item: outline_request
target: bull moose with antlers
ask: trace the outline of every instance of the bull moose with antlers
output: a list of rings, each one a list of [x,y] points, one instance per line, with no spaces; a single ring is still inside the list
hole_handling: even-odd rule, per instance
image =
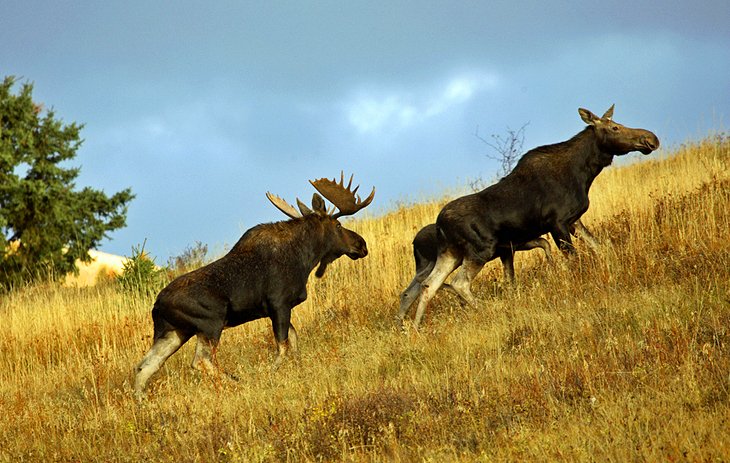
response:
[[[367,256],[368,252],[365,240],[355,232],[342,227],[337,218],[354,214],[369,205],[374,198],[375,187],[365,201],[356,196],[357,188],[351,190],[352,180],[344,187],[344,174],[338,182],[323,178],[309,183],[338,209],[329,213],[321,196],[314,192],[311,209],[299,202],[301,214],[277,196],[267,193],[268,198],[292,220],[258,225],[245,232],[229,253],[218,260],[175,279],[159,293],[152,311],[154,330],[153,344],[137,367],[134,388],[136,398],[141,399],[148,380],[172,354],[193,336],[198,337],[192,367],[218,375],[213,357],[223,330],[260,318],[270,317],[278,347],[277,366],[290,351],[295,352],[297,347],[296,331],[291,323],[291,310],[307,298],[306,286],[309,274],[317,265],[316,277],[322,277],[328,265],[344,254],[354,260]]]

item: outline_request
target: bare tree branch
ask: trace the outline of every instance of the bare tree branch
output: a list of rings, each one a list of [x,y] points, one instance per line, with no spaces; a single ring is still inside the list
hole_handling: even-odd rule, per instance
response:
[[[524,142],[525,130],[529,122],[522,125],[519,129],[515,130],[507,127],[507,131],[505,136],[493,134],[491,136],[492,142],[479,134],[479,127],[476,128],[475,137],[476,137],[496,152],[496,154],[487,153],[486,157],[500,162],[501,167],[498,176],[502,177],[508,174],[521,156]]]

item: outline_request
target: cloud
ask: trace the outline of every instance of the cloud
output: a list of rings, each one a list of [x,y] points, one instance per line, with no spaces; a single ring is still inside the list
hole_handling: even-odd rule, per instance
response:
[[[431,89],[415,92],[404,90],[379,94],[373,91],[364,91],[347,104],[345,110],[349,124],[362,134],[379,132],[387,128],[403,129],[443,114],[454,108],[467,102],[480,92],[490,90],[496,87],[499,81],[496,75],[487,73],[479,74],[465,74],[454,77],[445,83],[437,86],[435,90]]]
[[[416,116],[417,110],[412,104],[408,103],[403,95],[389,95],[377,97],[370,95],[362,95],[354,102],[350,106],[347,110],[349,123],[361,133],[373,132],[378,130],[387,125],[396,124],[400,126],[406,126],[410,124]]]
[[[146,134],[152,138],[157,138],[168,137],[174,133],[170,126],[158,117],[154,117],[148,116],[141,123],[141,129],[140,131]]]

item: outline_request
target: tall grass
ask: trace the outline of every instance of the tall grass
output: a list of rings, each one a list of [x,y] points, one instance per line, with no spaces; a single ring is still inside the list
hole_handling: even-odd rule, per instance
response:
[[[420,227],[433,221],[446,199],[394,209],[386,215],[347,223],[366,238],[371,252],[363,261],[338,260],[321,280],[310,279],[310,299],[295,310],[293,320],[300,334],[301,357],[272,372],[274,349],[269,322],[259,320],[225,332],[217,358],[221,367],[241,380],[222,384],[189,368],[193,345],[185,345],[151,381],[148,401],[138,406],[131,397],[132,370],[151,343],[150,309],[155,295],[125,291],[112,284],[79,289],[40,285],[17,290],[0,299],[0,461],[540,461],[726,461],[730,459],[729,402],[730,340],[730,140],[714,136],[626,166],[610,168],[600,175],[591,192],[592,207],[583,219],[603,243],[596,252],[578,244],[578,255],[548,265],[539,253],[517,253],[517,286],[503,286],[498,264],[488,264],[474,284],[481,309],[468,309],[446,291],[432,302],[421,333],[400,333],[393,325],[399,293],[414,275],[410,241]]]

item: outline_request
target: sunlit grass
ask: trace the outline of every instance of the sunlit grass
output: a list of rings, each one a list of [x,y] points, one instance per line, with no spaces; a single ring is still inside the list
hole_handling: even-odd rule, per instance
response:
[[[189,368],[193,345],[185,345],[149,383],[149,400],[138,406],[131,396],[132,370],[151,343],[151,296],[139,296],[110,284],[80,289],[38,285],[16,291],[0,299],[0,404],[0,460],[9,461],[526,461],[727,461],[730,457],[728,382],[730,363],[730,142],[723,138],[709,138],[625,167],[608,169],[598,177],[591,192],[591,207],[584,220],[603,244],[596,252],[578,243],[578,255],[548,266],[540,252],[517,254],[517,286],[503,286],[500,265],[490,262],[474,284],[481,308],[470,310],[447,292],[438,295],[429,308],[421,334],[394,329],[399,293],[413,277],[411,240],[420,227],[433,221],[446,199],[394,209],[385,216],[347,222],[369,243],[370,256],[360,261],[338,260],[321,280],[310,278],[309,299],[295,310],[293,320],[300,334],[301,357],[273,371],[274,346],[269,322],[258,321],[224,332],[218,356],[220,366],[241,380],[222,384]]]

